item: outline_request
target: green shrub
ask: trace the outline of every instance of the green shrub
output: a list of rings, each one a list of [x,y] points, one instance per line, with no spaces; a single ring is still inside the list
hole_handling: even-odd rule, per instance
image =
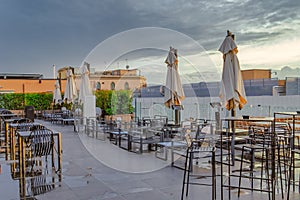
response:
[[[50,93],[30,93],[26,94],[18,93],[11,93],[7,94],[0,94],[0,107],[5,108],[11,110],[23,110],[25,106],[29,105],[34,106],[35,110],[47,110],[52,108],[51,105],[53,97],[54,96]]]
[[[118,91],[106,90],[95,91],[96,101],[96,106],[101,108],[102,110],[103,115],[127,114],[132,114],[134,109],[131,103],[132,101],[132,92],[128,90],[120,90]]]
[[[118,91],[106,90],[95,91],[96,101],[96,106],[101,108],[103,115],[128,114],[132,114],[134,110],[132,103],[132,92],[128,90],[120,90]],[[33,106],[37,110],[48,110],[52,109],[53,93],[30,93],[24,94],[18,93],[10,93],[8,94],[0,94],[0,107],[5,108],[11,110],[23,110],[25,106]],[[67,109],[71,109],[72,104],[65,104],[61,105],[61,106],[65,106]],[[54,108],[59,108],[60,105],[55,105]]]
[[[53,100],[53,95],[50,93],[41,93],[43,94],[37,93],[30,93],[25,95],[26,105],[30,105],[34,106],[35,110],[47,110],[52,109],[51,104],[51,103]]]
[[[0,106],[1,108],[5,108],[11,110],[22,110],[24,108],[25,100],[25,95],[23,94],[7,93],[9,94],[0,94]]]

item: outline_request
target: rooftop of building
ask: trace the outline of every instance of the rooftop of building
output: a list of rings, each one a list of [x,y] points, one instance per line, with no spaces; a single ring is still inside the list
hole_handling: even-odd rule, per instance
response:
[[[43,74],[25,73],[27,74],[10,73],[0,73],[0,79],[43,79]]]

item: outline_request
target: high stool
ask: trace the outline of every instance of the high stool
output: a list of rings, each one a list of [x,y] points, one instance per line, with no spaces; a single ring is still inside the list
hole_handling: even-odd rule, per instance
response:
[[[240,197],[240,190],[243,189],[254,191],[268,192],[269,196],[269,199],[271,199],[270,179],[269,168],[269,162],[270,150],[270,144],[271,140],[262,133],[260,132],[258,133],[255,129],[251,135],[249,135],[249,143],[242,145],[241,152],[242,150],[241,156],[241,160],[239,174],[239,176],[238,197]],[[260,175],[259,177],[254,176],[255,169],[254,169],[256,159],[255,158],[255,153],[258,153],[257,152],[261,153],[261,157],[260,162],[261,162]],[[245,160],[244,156],[247,152],[250,158],[250,162],[249,169],[246,171],[250,173],[249,175],[244,175],[243,172],[245,171],[243,168]],[[242,187],[242,178],[247,178],[251,180],[251,188]],[[260,181],[260,188],[254,188],[254,180],[256,180]],[[263,181],[267,181],[268,190],[264,190],[262,185]],[[265,173],[265,178],[264,176]]]
[[[290,188],[293,181],[293,185],[294,187],[296,182],[295,177],[295,167],[296,169],[295,162],[295,155],[296,155],[300,156],[300,149],[292,149],[291,151],[290,162],[289,171],[288,188],[287,199],[289,199],[290,192]],[[298,191],[300,194],[300,177],[299,175],[299,180],[297,181],[298,183]]]
[[[290,133],[286,132],[276,132],[275,137],[276,135],[276,142],[277,148],[276,146],[277,151],[276,155],[277,165],[277,174],[279,174],[280,182],[280,186],[282,195],[282,199],[284,199],[284,186],[285,186],[286,189],[288,186],[289,170],[289,166],[291,166],[290,160],[292,147],[291,145],[293,141],[292,135]],[[285,182],[285,183],[283,186],[283,182]]]
[[[211,194],[212,200],[216,200],[216,170],[215,153],[216,149],[213,142],[207,140],[205,140],[209,138],[202,138],[195,140],[192,139],[190,134],[188,132],[185,137],[186,138],[187,146],[185,163],[183,181],[182,187],[181,200],[185,199],[184,198],[184,192],[186,197],[187,196],[188,196],[189,189],[189,185],[196,185],[211,186]],[[191,173],[193,165],[193,161],[194,159],[207,158],[207,157],[211,157],[211,164],[212,168],[211,172],[211,176],[205,176],[207,177],[211,177],[211,184],[205,183],[194,182],[190,182],[190,177],[193,176]],[[206,152],[210,154],[212,155],[197,156],[195,155],[201,153],[199,152],[203,153]],[[209,145],[204,145],[204,144],[208,144]],[[208,141],[208,143],[205,142]]]

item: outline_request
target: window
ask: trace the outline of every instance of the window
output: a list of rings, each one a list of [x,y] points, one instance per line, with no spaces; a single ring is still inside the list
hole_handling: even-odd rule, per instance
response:
[[[102,83],[98,82],[96,84],[96,90],[101,90],[101,84]]]
[[[111,84],[111,90],[115,90],[115,83],[113,81]]]
[[[125,90],[129,90],[129,86],[128,82],[125,82],[124,87]]]

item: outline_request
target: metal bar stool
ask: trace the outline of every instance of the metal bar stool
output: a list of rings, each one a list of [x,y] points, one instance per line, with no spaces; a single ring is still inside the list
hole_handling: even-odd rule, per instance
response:
[[[289,171],[288,186],[287,199],[291,198],[290,197],[290,188],[292,183],[294,187],[297,181],[298,183],[298,191],[300,194],[300,175],[298,181],[295,180],[295,175],[294,177],[295,171],[295,167],[296,169],[295,162],[296,158],[295,157],[296,154],[300,156],[300,149],[296,148],[291,150],[290,162]]]
[[[242,150],[241,157],[241,161],[239,173],[238,198],[240,194],[241,189],[249,190],[253,191],[268,192],[269,196],[269,199],[271,199],[270,181],[269,166],[269,159],[270,155],[269,151],[271,143],[271,139],[265,133],[260,130],[253,128],[249,135],[248,141],[250,141],[246,144],[242,145],[241,152]],[[254,176],[255,170],[255,164],[256,158],[255,153],[259,152],[261,155],[260,162],[261,166],[259,170],[260,170],[260,176]],[[242,178],[250,179],[251,183],[251,187],[249,188],[242,185]],[[249,169],[245,170],[243,167],[246,160],[245,155],[247,154],[249,155],[250,161]],[[254,180],[258,180],[260,183],[260,187],[255,189],[254,184]],[[263,185],[261,184],[266,180],[268,189],[267,190],[263,189]],[[245,175],[245,171],[249,173],[249,175]]]
[[[190,134],[188,132],[185,137],[186,139],[187,144],[186,157],[184,171],[183,182],[182,187],[181,200],[185,199],[184,198],[184,192],[186,197],[187,195],[188,197],[189,189],[189,185],[194,185],[211,186],[211,194],[212,200],[216,200],[216,170],[215,153],[216,149],[214,143],[214,139],[216,138],[200,138],[196,140],[192,139]],[[193,176],[199,176],[199,174],[190,174],[192,173],[193,161],[195,159],[205,158],[206,157],[210,157],[211,159],[211,164],[212,168],[210,176],[204,176],[207,177],[211,177],[211,184],[207,183],[193,182],[190,181],[190,177]],[[203,153],[206,152],[210,154],[208,155],[200,156],[196,156],[196,154]],[[208,144],[209,145],[204,145],[204,144]]]

